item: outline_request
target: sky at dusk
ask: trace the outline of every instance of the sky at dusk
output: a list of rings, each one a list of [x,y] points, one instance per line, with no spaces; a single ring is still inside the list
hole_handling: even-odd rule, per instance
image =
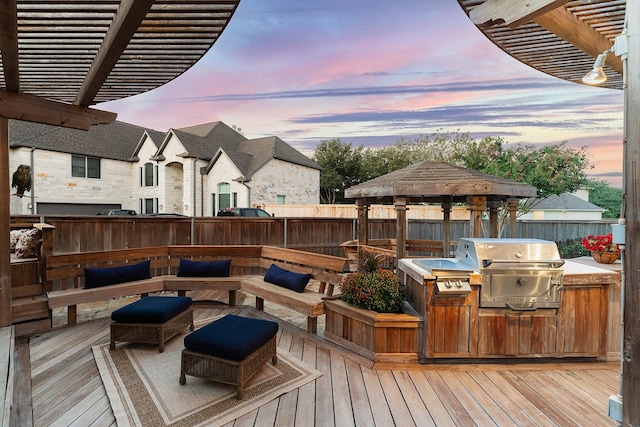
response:
[[[588,172],[591,177],[605,180],[615,187],[622,187],[623,91],[583,86],[546,75],[515,60],[491,43],[470,21],[455,0],[325,0],[317,2],[294,0],[241,0],[238,9],[220,38],[199,62],[177,79],[153,91],[126,99],[97,105],[102,109],[118,112],[118,120],[161,131],[215,121],[238,127],[247,138],[276,135],[305,154],[311,155],[320,141],[337,138],[354,146],[374,147],[392,145],[401,137],[412,139],[439,131],[469,133],[472,137],[499,136],[509,143],[549,144],[566,141],[571,148],[586,147],[594,168]]]

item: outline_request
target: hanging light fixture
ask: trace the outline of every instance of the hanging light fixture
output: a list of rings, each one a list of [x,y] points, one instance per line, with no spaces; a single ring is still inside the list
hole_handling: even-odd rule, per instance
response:
[[[607,77],[603,70],[607,55],[611,52],[613,48],[607,50],[601,54],[599,54],[593,66],[592,70],[587,73],[582,79],[583,83],[591,85],[598,85],[604,83],[607,79]]]

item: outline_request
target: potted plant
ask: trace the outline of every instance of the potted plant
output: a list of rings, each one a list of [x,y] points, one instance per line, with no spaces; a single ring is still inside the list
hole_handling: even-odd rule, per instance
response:
[[[405,300],[406,290],[405,285],[392,271],[378,268],[377,258],[373,255],[367,259],[365,265],[364,272],[350,274],[344,278],[339,287],[341,294],[341,299],[347,303],[356,307],[381,313],[397,313],[401,310]]]
[[[325,338],[346,347],[359,354],[376,361],[395,362],[417,362],[419,349],[419,332],[423,322],[421,318],[405,300],[406,286],[392,271],[378,268],[376,260],[370,257],[365,264],[364,271],[347,275],[340,285],[341,295],[325,302],[326,319],[325,324]]]
[[[582,246],[586,249],[590,251],[593,257],[597,262],[609,264],[616,261],[620,252],[619,246],[613,242],[611,233],[607,235],[597,235],[599,236],[590,235],[582,239]]]

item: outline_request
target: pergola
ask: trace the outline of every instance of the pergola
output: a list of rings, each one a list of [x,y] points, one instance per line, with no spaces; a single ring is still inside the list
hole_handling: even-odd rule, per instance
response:
[[[59,0],[0,0],[0,51],[2,58],[0,73],[0,171],[0,183],[5,189],[0,195],[0,205],[6,208],[0,215],[0,241],[9,239],[8,119],[12,118],[83,129],[115,120],[115,114],[88,108],[93,104],[141,93],[159,86],[182,74],[211,47],[232,17],[240,0]],[[592,66],[593,58],[613,46],[614,38],[622,33],[626,16],[628,32],[628,52],[625,66],[613,53],[607,57],[608,86],[625,89],[625,116],[632,119],[625,120],[625,216],[626,224],[624,334],[624,395],[634,398],[640,394],[640,318],[634,311],[640,304],[640,174],[636,165],[640,162],[640,78],[640,0],[457,0],[484,34],[510,55],[535,68],[557,77],[577,82]],[[8,245],[0,245],[0,327],[11,324],[10,254]],[[623,410],[623,425],[640,425],[640,405],[626,404]]]
[[[491,237],[498,237],[499,232],[498,211],[503,204],[507,204],[510,218],[510,235],[515,237],[516,215],[519,199],[533,197],[537,194],[536,187],[441,162],[426,162],[412,165],[349,188],[345,190],[345,197],[356,199],[358,223],[358,244],[368,244],[368,206],[374,203],[393,203],[396,211],[396,259],[404,258],[406,253],[407,225],[407,206],[412,203],[436,203],[441,205],[444,217],[443,228],[443,248],[450,248],[450,215],[452,203],[466,203],[471,211],[471,228],[473,237],[482,237],[482,214],[489,210],[489,229]]]
[[[607,56],[604,70],[609,77],[604,87],[624,90],[624,133],[623,148],[625,245],[622,301],[623,309],[622,382],[621,393],[623,397],[622,426],[640,426],[640,405],[636,402],[640,392],[640,317],[636,311],[640,304],[640,169],[640,82],[640,0],[584,0],[580,1],[550,0],[458,0],[459,4],[482,33],[508,54],[526,64],[550,75],[580,84],[583,76],[591,69],[597,56],[614,48]]]
[[[10,225],[9,198],[9,118],[87,130],[93,125],[111,123],[117,114],[88,107],[93,104],[130,96],[153,89],[181,75],[205,54],[217,40],[235,12],[240,0],[111,0],[107,1],[95,0],[0,0],[0,172],[0,187],[5,189],[0,194],[0,241],[8,242]],[[3,243],[0,247],[0,327],[11,325],[11,287],[9,246]]]

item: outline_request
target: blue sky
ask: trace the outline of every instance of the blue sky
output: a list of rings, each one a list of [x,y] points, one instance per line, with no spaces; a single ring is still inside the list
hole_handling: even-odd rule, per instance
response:
[[[241,0],[236,13],[220,38],[202,60],[177,79],[155,90],[133,97],[99,105],[102,109],[117,112],[119,120],[163,131],[218,120],[237,127],[249,138],[276,135],[309,156],[321,140],[336,139],[368,147],[391,145],[401,137],[410,139],[440,131],[465,132],[474,137],[500,136],[510,143],[548,144],[566,141],[571,148],[587,147],[594,168],[588,174],[608,181],[614,186],[621,187],[623,114],[623,91],[583,86],[554,78],[531,68],[510,57],[483,36],[469,20],[455,0],[324,0],[320,2],[293,0]]]

